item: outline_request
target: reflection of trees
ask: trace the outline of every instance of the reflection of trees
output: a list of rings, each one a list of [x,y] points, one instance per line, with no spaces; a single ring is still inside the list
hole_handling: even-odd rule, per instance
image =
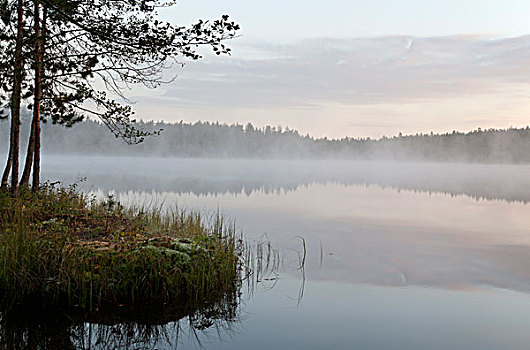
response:
[[[183,341],[182,335],[191,334],[190,341],[199,341],[199,337],[216,335],[220,337],[231,329],[232,325],[238,320],[239,310],[239,302],[238,291],[225,294],[220,300],[196,305],[174,305],[146,306],[137,308],[119,307],[106,308],[92,314],[88,314],[75,310],[42,310],[38,308],[18,307],[2,314],[0,321],[0,348],[5,349],[140,349],[177,348],[178,344]]]
[[[459,174],[452,174],[448,171],[440,174],[438,170],[444,170],[444,165],[422,167],[399,165],[397,172],[390,168],[357,169],[353,171],[341,169],[334,170],[310,169],[283,168],[272,172],[264,170],[262,175],[251,174],[247,177],[236,174],[219,178],[213,177],[206,178],[203,173],[197,172],[195,177],[177,174],[173,177],[158,173],[151,176],[138,175],[87,174],[87,182],[81,186],[85,190],[94,190],[124,192],[134,191],[143,192],[170,192],[180,194],[191,194],[199,196],[211,196],[228,194],[236,196],[242,195],[247,196],[257,193],[270,195],[287,193],[316,184],[337,184],[347,186],[372,186],[399,191],[404,190],[425,193],[439,193],[452,196],[466,196],[479,200],[517,202],[526,203],[530,202],[530,186],[525,176],[516,176],[515,169],[513,174],[491,174],[484,168],[478,172],[473,166]],[[47,177],[73,182],[76,179],[58,175]],[[357,166],[354,162],[351,167]]]

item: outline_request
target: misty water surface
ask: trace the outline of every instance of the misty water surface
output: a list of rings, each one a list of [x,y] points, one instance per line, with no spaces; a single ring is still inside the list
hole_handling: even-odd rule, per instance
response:
[[[154,205],[166,208],[185,207],[210,212],[220,211],[251,239],[266,237],[285,254],[284,268],[274,282],[263,283],[252,296],[248,295],[241,311],[241,321],[234,324],[232,330],[203,338],[205,348],[226,349],[268,348],[315,349],[496,349],[500,348],[525,349],[530,339],[525,325],[530,317],[530,197],[530,166],[392,163],[332,161],[281,161],[80,157],[74,158],[47,156],[43,163],[43,175],[47,180],[69,183],[85,177],[79,188],[102,197],[111,192],[127,205]],[[297,236],[303,236],[308,246],[304,282],[294,263],[301,244]],[[197,346],[191,339],[184,340],[184,348]],[[301,286],[305,293],[299,300]]]

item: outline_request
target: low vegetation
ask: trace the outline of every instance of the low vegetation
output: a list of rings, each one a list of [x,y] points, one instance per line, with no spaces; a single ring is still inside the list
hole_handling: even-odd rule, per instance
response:
[[[147,303],[192,302],[211,299],[237,289],[241,281],[241,239],[236,236],[233,226],[226,226],[219,214],[206,218],[195,212],[179,211],[164,213],[158,209],[125,208],[111,197],[102,202],[77,192],[74,186],[66,189],[48,185],[36,192],[20,190],[16,198],[7,191],[0,192],[0,296],[7,305],[35,303],[47,306],[59,305],[80,306],[88,310],[94,310],[105,304],[116,305],[143,305]]]

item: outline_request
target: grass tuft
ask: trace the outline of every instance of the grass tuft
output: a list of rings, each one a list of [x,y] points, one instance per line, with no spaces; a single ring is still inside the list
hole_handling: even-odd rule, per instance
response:
[[[47,184],[37,192],[21,190],[15,198],[8,191],[0,192],[0,296],[7,305],[26,303],[37,303],[46,306],[59,305],[80,306],[89,310],[97,309],[103,304],[126,304],[165,303],[177,301],[190,302],[212,299],[237,288],[240,284],[243,241],[236,235],[234,225],[226,225],[221,215],[205,218],[198,212],[178,211],[167,214],[158,209],[124,208],[111,196],[101,202],[76,191],[75,186],[63,189]]]

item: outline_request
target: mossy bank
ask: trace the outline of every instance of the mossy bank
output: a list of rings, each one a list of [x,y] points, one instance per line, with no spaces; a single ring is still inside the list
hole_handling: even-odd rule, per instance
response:
[[[226,226],[219,214],[206,218],[195,212],[179,211],[167,213],[154,209],[127,209],[110,197],[102,202],[71,189],[44,186],[37,192],[21,190],[15,198],[7,191],[0,192],[0,297],[4,304],[38,303],[47,306],[79,306],[92,310],[104,304],[129,305],[152,303],[191,302],[211,299],[236,289],[240,283],[240,255],[242,243],[232,226]]]

